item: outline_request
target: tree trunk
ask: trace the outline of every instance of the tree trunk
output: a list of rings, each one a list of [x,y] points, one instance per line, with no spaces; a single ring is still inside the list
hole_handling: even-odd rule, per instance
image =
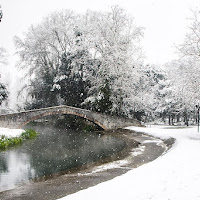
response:
[[[171,125],[171,115],[169,113],[169,125]]]

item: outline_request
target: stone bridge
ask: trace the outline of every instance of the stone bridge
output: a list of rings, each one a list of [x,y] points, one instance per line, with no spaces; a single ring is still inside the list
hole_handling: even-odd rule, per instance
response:
[[[75,115],[86,119],[98,125],[104,129],[105,130],[121,128],[129,126],[141,126],[140,122],[134,119],[123,118],[94,112],[87,110],[68,106],[62,105],[63,106],[58,106],[39,109],[30,110],[21,112],[8,114],[0,115],[0,127],[11,128],[21,128],[25,125],[31,121],[41,118],[45,116],[63,114]]]

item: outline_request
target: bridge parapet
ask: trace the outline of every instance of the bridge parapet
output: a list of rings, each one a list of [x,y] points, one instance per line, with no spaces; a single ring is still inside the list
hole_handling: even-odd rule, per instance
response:
[[[58,106],[39,109],[30,110],[24,111],[17,113],[15,113],[0,115],[0,125],[1,127],[14,128],[22,128],[23,126],[31,121],[41,118],[45,116],[61,114],[67,114],[79,116],[88,120],[98,125],[104,129],[104,130],[121,128],[129,126],[141,126],[140,122],[135,119],[121,118],[122,117],[112,116],[108,115],[94,112],[89,110],[72,107],[63,105],[62,106]]]

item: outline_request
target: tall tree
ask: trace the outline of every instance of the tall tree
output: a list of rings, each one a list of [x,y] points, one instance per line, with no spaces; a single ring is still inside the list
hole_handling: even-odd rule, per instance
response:
[[[36,26],[32,26],[27,33],[25,39],[16,38],[15,41],[21,60],[21,66],[27,70],[30,81],[31,88],[39,90],[40,85],[33,83],[39,78],[41,83],[46,81],[40,76],[48,70],[50,75],[55,76],[52,83],[52,95],[59,93],[59,97],[66,103],[72,105],[83,105],[82,101],[89,102],[93,98],[97,109],[101,107],[100,111],[120,114],[128,112],[127,105],[131,98],[131,93],[133,83],[139,78],[137,69],[141,62],[141,53],[140,40],[142,36],[142,29],[134,24],[132,18],[129,17],[123,9],[116,6],[109,12],[97,12],[89,11],[85,14],[81,15],[77,15],[68,10],[50,15],[40,24]],[[99,106],[103,102],[109,106],[105,107]],[[70,95],[74,99],[74,103],[70,98]]]
[[[160,114],[164,113],[168,114],[174,111],[173,106],[175,102],[174,96],[173,95],[173,91],[172,87],[171,82],[166,71],[162,69],[158,66],[150,65],[148,65],[143,67],[141,72],[142,74],[139,81],[138,82],[135,86],[134,95],[138,97],[136,98],[134,104],[134,111],[136,115],[141,114],[151,116],[151,120],[157,118],[161,115]]]
[[[189,58],[181,58],[183,59],[173,61],[167,64],[169,71],[169,76],[172,81],[173,85],[173,89],[176,96],[179,100],[184,106],[182,106],[190,110],[194,108],[197,103],[199,102],[200,96],[199,86],[200,84],[200,70],[199,66],[200,62],[196,60]]]
[[[81,107],[81,103],[83,103],[87,96],[87,92],[89,85],[89,81],[85,75],[85,68],[89,66],[89,60],[85,59],[88,57],[88,52],[83,50],[82,51],[78,51],[73,54],[71,53],[63,54],[61,65],[59,69],[59,71],[57,75],[54,79],[54,83],[53,90],[57,92],[63,100],[65,104],[70,106]]]
[[[141,62],[141,57],[142,53],[140,45],[140,40],[142,36],[142,28],[137,26],[133,23],[133,19],[128,16],[125,11],[117,6],[113,6],[110,12],[101,13],[99,12],[91,12],[91,11],[86,14],[84,26],[87,26],[87,31],[89,35],[89,42],[91,46],[94,53],[94,58],[99,59],[101,63],[98,68],[96,75],[93,79],[93,85],[90,91],[94,90],[93,94],[96,98],[97,103],[100,102],[100,98],[104,98],[104,94],[102,94],[102,87],[107,87],[109,82],[110,97],[106,99],[108,99],[108,105],[110,105],[109,101],[113,102],[109,112],[118,114],[127,113],[126,106],[125,106],[130,98],[132,87],[132,83],[137,81],[138,75],[137,69]]]
[[[199,69],[200,61],[200,12],[196,10],[192,12],[192,16],[190,19],[191,22],[184,40],[177,48],[180,55],[180,59],[179,60],[175,60],[167,64],[167,66],[170,70],[169,71],[170,76],[174,84],[174,90],[176,93],[177,97],[181,100],[184,105],[185,109],[190,109],[188,110],[194,109],[195,105],[199,102],[200,96],[200,92],[199,88],[200,82],[200,67]]]
[[[59,13],[56,12],[49,16],[44,19],[42,23],[35,26],[31,26],[26,35],[24,40],[17,37],[15,38],[15,42],[20,58],[20,67],[27,72],[26,77],[28,79],[28,93],[31,98],[30,99],[29,105],[33,107],[40,107],[54,105],[58,104],[58,100],[56,97],[56,91],[53,90],[54,80],[59,70],[61,64],[62,58],[63,53],[66,53],[68,49],[72,49],[74,36],[73,35],[75,25],[74,24],[75,16],[72,11],[67,10]]]

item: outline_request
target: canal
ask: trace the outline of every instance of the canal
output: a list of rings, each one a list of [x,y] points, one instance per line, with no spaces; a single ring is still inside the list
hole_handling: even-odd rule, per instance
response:
[[[28,125],[28,128],[32,128],[41,134],[34,140],[29,140],[25,142],[20,146],[16,147],[0,152],[0,192],[5,192],[3,191],[14,189],[18,186],[35,181],[47,180],[54,176],[68,173],[86,168],[95,163],[101,161],[101,162],[117,154],[127,147],[128,144],[126,140],[119,137],[114,137],[111,135],[105,135],[100,132],[88,132],[69,129],[62,127],[57,127],[51,124],[45,125],[40,123],[35,126]]]

